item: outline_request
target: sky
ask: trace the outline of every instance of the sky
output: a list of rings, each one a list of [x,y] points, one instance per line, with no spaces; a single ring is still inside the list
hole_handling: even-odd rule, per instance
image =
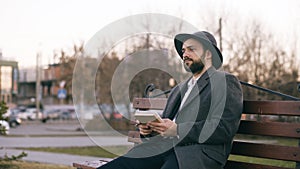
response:
[[[75,44],[88,41],[97,31],[109,24],[124,17],[136,14],[149,13],[158,13],[170,15],[182,18],[192,24],[198,26],[201,22],[198,14],[213,14],[221,16],[226,14],[228,18],[243,17],[247,22],[247,18],[257,18],[263,22],[269,30],[274,32],[279,38],[284,37],[287,39],[292,36],[300,36],[300,3],[296,0],[246,0],[242,1],[236,0],[229,0],[225,1],[219,0],[132,0],[125,1],[119,0],[71,0],[43,0],[0,0],[0,47],[4,58],[8,58],[19,62],[19,67],[35,66],[36,62],[36,56],[39,51],[42,57],[42,64],[53,63],[53,51],[68,50]]]

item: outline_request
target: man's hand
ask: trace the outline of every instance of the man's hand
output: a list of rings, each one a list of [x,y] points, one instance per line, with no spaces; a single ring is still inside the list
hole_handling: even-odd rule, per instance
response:
[[[177,124],[171,120],[169,119],[163,119],[163,122],[150,122],[146,124],[149,125],[152,130],[158,133],[162,136],[177,136]]]
[[[147,135],[151,134],[153,130],[146,124],[138,124],[138,127],[141,135]]]

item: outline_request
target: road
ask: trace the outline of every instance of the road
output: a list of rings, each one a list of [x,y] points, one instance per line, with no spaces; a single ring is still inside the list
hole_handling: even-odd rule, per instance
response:
[[[27,137],[34,136],[54,135],[56,136],[62,135],[62,136],[66,135],[70,136],[71,135],[85,135],[84,131],[80,131],[81,127],[80,123],[76,120],[71,120],[69,121],[48,121],[47,123],[43,123],[39,121],[25,121],[19,126],[15,128],[11,128],[9,132],[10,137],[11,136],[29,136]]]

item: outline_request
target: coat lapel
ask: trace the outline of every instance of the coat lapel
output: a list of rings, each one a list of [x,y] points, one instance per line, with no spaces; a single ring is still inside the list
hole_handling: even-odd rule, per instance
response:
[[[167,107],[166,105],[165,110],[163,114],[163,117],[167,117],[171,119],[173,119],[177,113],[179,107],[181,103],[182,97],[183,99],[184,94],[187,90],[187,83],[189,80],[189,79],[181,83],[177,86],[176,86],[174,90],[171,94],[172,96],[169,97]]]
[[[208,84],[209,82],[209,76],[213,74],[215,71],[215,69],[210,69],[204,73],[199,79],[197,82],[197,85],[194,86],[192,90],[187,99],[182,107],[182,109],[181,110],[185,108],[185,107],[189,105],[189,103],[195,99],[197,97],[199,97],[199,95]]]

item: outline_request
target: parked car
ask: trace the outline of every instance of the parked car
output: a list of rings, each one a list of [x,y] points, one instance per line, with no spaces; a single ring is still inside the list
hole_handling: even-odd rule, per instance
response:
[[[55,120],[59,119],[60,110],[58,109],[51,109],[49,110],[45,110],[43,114],[43,119],[51,120]]]
[[[52,108],[54,109],[49,109],[44,111],[42,119],[42,122],[47,122],[47,120],[58,120],[60,119],[65,120],[76,119],[76,114],[74,109],[68,108],[61,109],[57,108]]]
[[[37,113],[35,112],[37,112],[36,108],[26,108],[26,110],[18,113],[18,117],[25,120],[29,120],[42,119],[43,115],[42,112],[39,112],[37,117]]]
[[[130,119],[130,114],[128,109],[126,105],[124,104],[116,104],[114,108],[113,114],[113,118],[116,119],[121,119],[123,118]]]
[[[2,132],[4,129],[6,134],[9,134],[9,131],[10,127],[8,122],[4,120],[0,120],[0,128],[1,126],[0,130],[1,130],[0,134],[3,134],[5,132]]]
[[[59,119],[66,120],[76,119],[76,116],[75,111],[64,110],[60,112]]]
[[[109,120],[111,117],[113,112],[113,108],[112,105],[108,104],[102,104],[99,106],[100,110],[100,111],[105,119]]]
[[[12,113],[13,112],[9,109],[8,108],[5,114],[3,114],[3,117],[8,118]]]
[[[15,127],[21,124],[21,120],[17,115],[18,111],[17,111],[14,109],[10,110],[12,109],[8,109],[6,113],[2,115],[4,116],[3,117],[7,118],[7,122],[8,122],[10,127]]]
[[[21,117],[20,119],[17,115],[13,115],[13,114],[9,116],[9,120],[8,123],[9,121],[9,126],[13,128],[17,126],[21,125],[22,119],[21,121]]]

